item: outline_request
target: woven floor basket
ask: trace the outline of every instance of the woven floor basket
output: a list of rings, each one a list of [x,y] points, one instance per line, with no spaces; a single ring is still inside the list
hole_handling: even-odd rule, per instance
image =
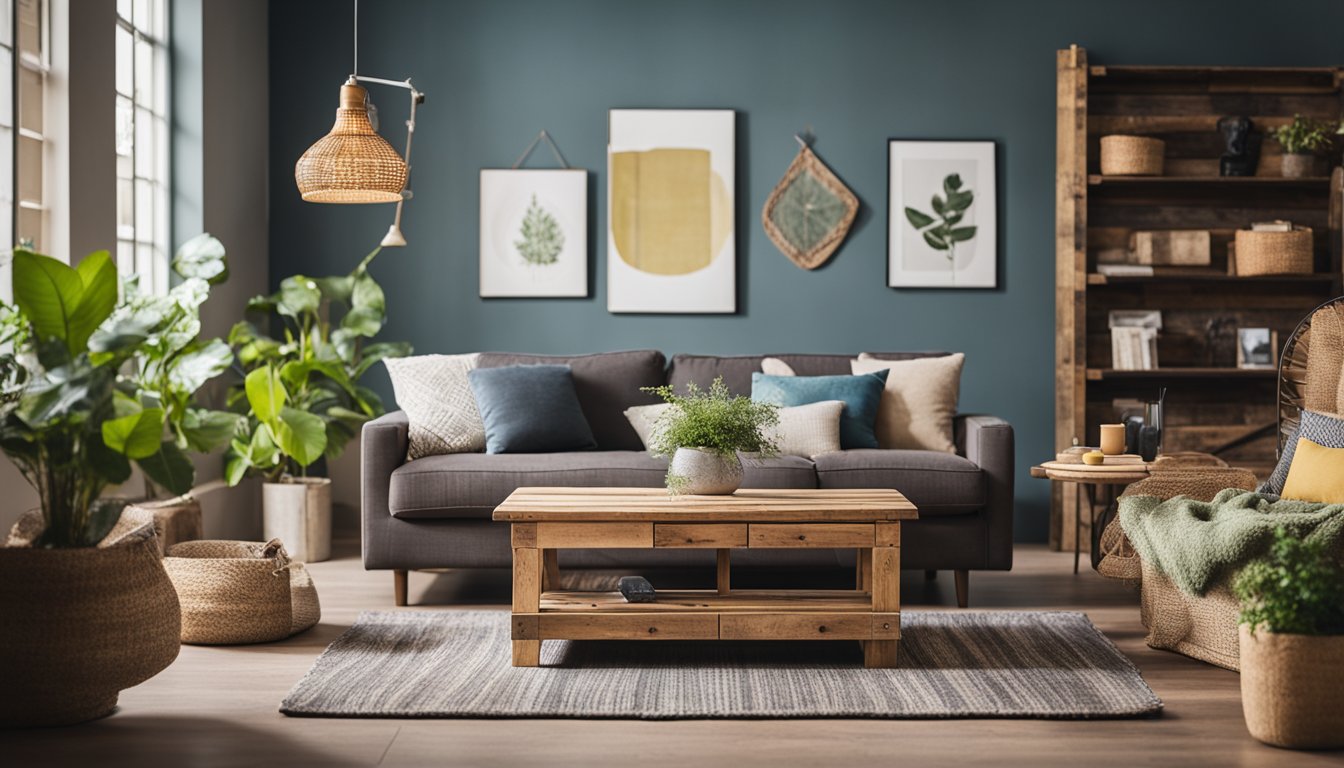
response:
[[[1121,135],[1111,135],[1100,138],[1100,166],[1102,175],[1122,175],[1161,176],[1164,169],[1165,142],[1156,138]]]
[[[116,706],[119,692],[149,679],[172,663],[179,653],[180,612],[177,597],[162,565],[151,517],[138,517],[129,511],[97,547],[64,549],[35,549],[27,545],[33,531],[41,533],[41,514],[29,513],[16,526],[7,545],[0,548],[0,684],[0,727],[68,725],[108,715]]]
[[[1237,275],[1242,276],[1285,274],[1311,274],[1314,270],[1313,233],[1310,228],[1297,228],[1287,232],[1270,232],[1246,230],[1237,230],[1235,237],[1235,266]]]
[[[1260,631],[1254,635],[1244,626],[1239,630],[1242,662],[1241,685],[1243,708],[1248,730],[1256,739],[1275,746],[1308,749],[1335,749],[1344,747],[1344,636],[1310,636],[1272,633]]]
[[[320,618],[320,607],[315,587],[303,564],[290,560],[279,541],[261,542],[203,540],[180,543],[171,549],[163,562],[182,603],[181,642],[191,644],[243,644],[267,642],[283,639],[315,625]]]

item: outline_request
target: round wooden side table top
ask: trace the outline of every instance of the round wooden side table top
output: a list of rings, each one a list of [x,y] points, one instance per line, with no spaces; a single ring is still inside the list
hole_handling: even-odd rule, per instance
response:
[[[1099,485],[1126,485],[1147,478],[1150,473],[1150,463],[1132,463],[1091,465],[1053,461],[1049,461],[1032,468],[1032,476],[1051,480]]]

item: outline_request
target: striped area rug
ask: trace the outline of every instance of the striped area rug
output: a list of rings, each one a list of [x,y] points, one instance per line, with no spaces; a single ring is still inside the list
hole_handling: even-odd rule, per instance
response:
[[[509,613],[492,610],[434,611],[367,612],[325,651],[283,702],[280,711],[293,716],[338,717],[699,719],[712,718],[1124,718],[1159,715],[1162,704],[1127,658],[1080,612],[904,612],[899,669],[864,669],[857,641],[766,642],[674,642],[548,641],[543,644],[541,669],[511,667]]]

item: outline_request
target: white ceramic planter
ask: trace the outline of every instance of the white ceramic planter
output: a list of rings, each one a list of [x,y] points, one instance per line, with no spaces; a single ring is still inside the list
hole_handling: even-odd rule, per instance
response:
[[[293,478],[287,482],[263,484],[263,536],[265,540],[280,539],[293,559],[302,562],[317,562],[329,559],[331,551],[331,480],[326,478]]]
[[[714,452],[695,448],[683,447],[677,449],[669,465],[669,475],[684,479],[673,487],[676,493],[694,495],[729,495],[738,489],[742,481],[743,471],[740,459],[735,455],[727,456]]]

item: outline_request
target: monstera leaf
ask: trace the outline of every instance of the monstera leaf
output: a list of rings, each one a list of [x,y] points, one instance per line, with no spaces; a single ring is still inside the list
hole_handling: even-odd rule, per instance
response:
[[[15,302],[31,323],[35,334],[41,340],[60,340],[73,358],[86,350],[90,337],[112,312],[117,302],[117,279],[115,267],[107,251],[99,251],[91,254],[73,268],[53,258],[22,249],[15,249],[13,260],[13,290]]]

